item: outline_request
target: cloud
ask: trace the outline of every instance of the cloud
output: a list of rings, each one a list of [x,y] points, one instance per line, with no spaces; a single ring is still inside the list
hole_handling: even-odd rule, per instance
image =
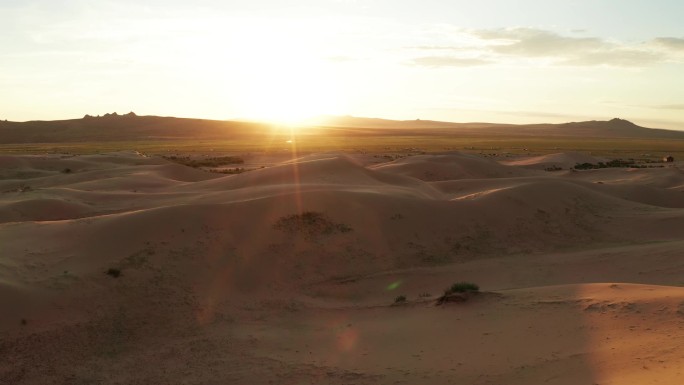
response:
[[[490,64],[492,61],[476,58],[464,58],[452,56],[428,56],[411,59],[411,63],[418,66],[435,67],[469,67]]]
[[[574,57],[570,57],[561,62],[561,64],[581,66],[591,66],[606,65],[622,67],[638,67],[662,62],[667,57],[663,54],[658,52],[654,52],[646,50],[641,50],[621,48],[613,48],[605,51],[584,52]]]
[[[684,50],[684,39],[682,38],[666,37],[660,37],[653,40],[656,43],[667,48],[673,49],[676,50]]]
[[[565,120],[570,121],[574,119],[590,119],[590,117],[583,116],[579,116],[576,114],[560,113],[552,112],[530,111],[489,111],[493,114],[512,116],[538,118],[561,119]]]
[[[524,60],[529,64],[536,62],[544,65],[571,66],[641,67],[669,61],[682,61],[681,55],[677,54],[676,50],[684,50],[684,39],[663,37],[640,43],[626,43],[597,37],[577,36],[566,36],[552,31],[533,28],[508,28],[504,29],[480,29],[458,30],[452,40],[454,44],[425,45],[412,47],[408,49],[424,51],[442,51],[446,54],[414,58],[411,63],[432,67],[479,65],[495,63],[508,63]],[[479,59],[460,59],[463,57],[476,57]]]
[[[652,108],[666,110],[684,110],[684,104],[668,104],[666,105],[662,105],[652,106]]]
[[[579,66],[595,66],[604,65],[624,67],[643,66],[661,61],[666,57],[661,53],[657,52],[644,45],[631,46],[595,37],[575,37],[563,36],[554,32],[530,28],[517,28],[513,29],[484,30],[473,31],[472,34],[491,43],[489,47],[492,51],[503,56],[533,58],[548,58],[555,59],[556,64]]]
[[[549,31],[529,28],[517,28],[513,29],[481,30],[472,31],[471,34],[484,40],[491,42],[490,49],[499,54],[532,57],[543,57],[562,56],[599,50],[608,48],[608,43],[600,39],[591,37],[587,38],[565,37]]]

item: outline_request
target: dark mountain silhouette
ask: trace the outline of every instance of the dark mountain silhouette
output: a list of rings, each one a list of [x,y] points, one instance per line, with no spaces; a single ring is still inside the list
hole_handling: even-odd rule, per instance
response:
[[[443,134],[451,133],[468,136],[497,135],[516,136],[544,136],[623,138],[648,138],[652,139],[665,138],[684,139],[684,131],[648,128],[637,125],[627,120],[616,118],[606,121],[588,121],[557,124],[529,124],[525,125],[477,122],[467,123],[459,123],[422,120],[411,120],[401,121],[344,116],[346,117],[328,117],[320,119],[316,122],[321,126],[345,128],[388,129],[421,129],[421,132],[433,132]]]
[[[123,115],[113,113],[98,117],[86,115],[81,119],[46,121],[8,122],[0,122],[0,143],[45,143],[68,142],[114,141],[196,139],[225,139],[258,135],[263,135],[270,130],[270,125],[246,122],[226,121],[150,116],[138,116],[133,112]]]
[[[257,139],[272,134],[274,125],[262,123],[241,121],[225,121],[154,116],[139,116],[131,112],[123,115],[113,113],[97,116],[86,115],[81,119],[45,121],[12,122],[0,121],[0,144],[112,141],[181,140],[197,139],[206,140],[224,140],[253,137]],[[623,119],[614,119],[607,121],[591,121],[556,124],[535,124],[525,125],[482,123],[458,123],[423,120],[400,121],[370,118],[347,117],[327,117],[319,119],[311,124],[320,128],[319,133],[329,132],[334,133],[347,132],[351,135],[370,136],[399,135],[457,135],[467,137],[485,137],[494,135],[509,137],[552,137],[607,138],[684,139],[684,131],[645,128]]]

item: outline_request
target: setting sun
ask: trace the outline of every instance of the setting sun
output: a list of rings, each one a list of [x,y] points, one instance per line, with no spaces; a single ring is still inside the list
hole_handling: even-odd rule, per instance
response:
[[[249,90],[244,96],[242,109],[247,118],[286,124],[295,124],[307,119],[318,115],[334,113],[337,109],[339,102],[331,81],[325,74],[325,69],[322,64],[300,57],[287,59],[276,68],[263,64],[255,63],[254,67],[244,75],[250,84]]]
[[[231,64],[231,75],[238,72],[237,84],[243,92],[236,106],[243,118],[282,124],[297,124],[308,118],[320,115],[340,113],[343,109],[342,93],[330,63],[316,54],[320,47],[320,42],[290,26],[273,21],[269,21],[265,29],[256,29],[251,26],[242,26],[240,32],[245,38],[232,42],[234,47],[242,53],[241,61]]]

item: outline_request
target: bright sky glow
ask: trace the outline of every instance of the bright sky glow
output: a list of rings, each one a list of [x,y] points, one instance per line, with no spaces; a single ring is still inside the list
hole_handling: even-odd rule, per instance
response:
[[[111,112],[222,119],[255,119],[291,122],[317,115],[332,114],[388,118],[533,123],[622,117],[650,127],[684,129],[684,2],[677,0],[597,0],[593,1],[503,0],[464,1],[460,0],[336,0],[164,1],[0,0],[0,118],[12,120],[59,119]]]

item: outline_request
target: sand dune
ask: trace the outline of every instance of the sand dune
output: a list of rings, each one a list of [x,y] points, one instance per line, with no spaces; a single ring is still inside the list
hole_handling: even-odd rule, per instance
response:
[[[57,199],[33,199],[9,203],[3,206],[0,212],[0,222],[44,221],[50,221],[84,217],[87,213],[91,211],[87,205],[80,203],[69,202]]]
[[[684,188],[684,171],[676,167],[648,169],[618,168],[594,170],[590,170],[580,173],[572,173],[567,175],[568,178],[575,179],[586,180],[594,182],[602,182],[607,184],[626,185],[641,185],[654,187],[664,189],[670,189],[680,191]]]
[[[405,158],[373,167],[373,169],[407,176],[426,181],[436,181],[466,179],[479,179],[524,176],[534,175],[528,171],[502,165],[494,161],[474,155],[459,153],[452,153],[443,155],[428,155]]]
[[[504,178],[480,180],[466,180],[435,182],[431,184],[454,200],[472,199],[481,198],[491,194],[501,194],[521,189],[529,190],[531,195],[523,195],[521,199],[527,201],[534,201],[531,197],[535,195],[561,199],[574,191],[576,193],[590,191],[597,194],[594,198],[586,198],[590,200],[595,199],[604,201],[608,197],[654,206],[669,208],[682,208],[684,204],[684,196],[677,186],[670,188],[659,188],[647,183],[642,184],[636,179],[632,185],[622,179],[612,179],[610,170],[605,170],[602,174],[607,177],[602,179],[600,175],[578,178],[568,174],[560,178],[553,176],[544,177],[512,178]],[[658,183],[667,183],[662,181]]]
[[[573,167],[577,164],[589,163],[596,164],[607,161],[603,158],[598,158],[593,156],[581,153],[574,152],[572,153],[557,153],[539,156],[530,157],[501,162],[502,164],[510,166],[516,166],[534,169],[540,169],[542,170],[555,167],[565,169],[569,169]]]
[[[531,169],[550,162],[577,161],[575,153],[501,163],[461,153],[416,156],[377,165],[346,155],[327,154],[311,155],[237,175],[212,174],[132,152],[84,156],[3,156],[0,186],[0,308],[9,310],[0,319],[0,384],[74,383],[171,383],[488,384],[678,384],[684,359],[680,351],[684,306],[681,254],[684,223],[684,175],[680,169],[610,169],[552,173]],[[463,280],[477,282],[483,291],[460,303],[436,304],[436,298],[452,283]],[[407,297],[406,304],[393,304],[399,294]]]

